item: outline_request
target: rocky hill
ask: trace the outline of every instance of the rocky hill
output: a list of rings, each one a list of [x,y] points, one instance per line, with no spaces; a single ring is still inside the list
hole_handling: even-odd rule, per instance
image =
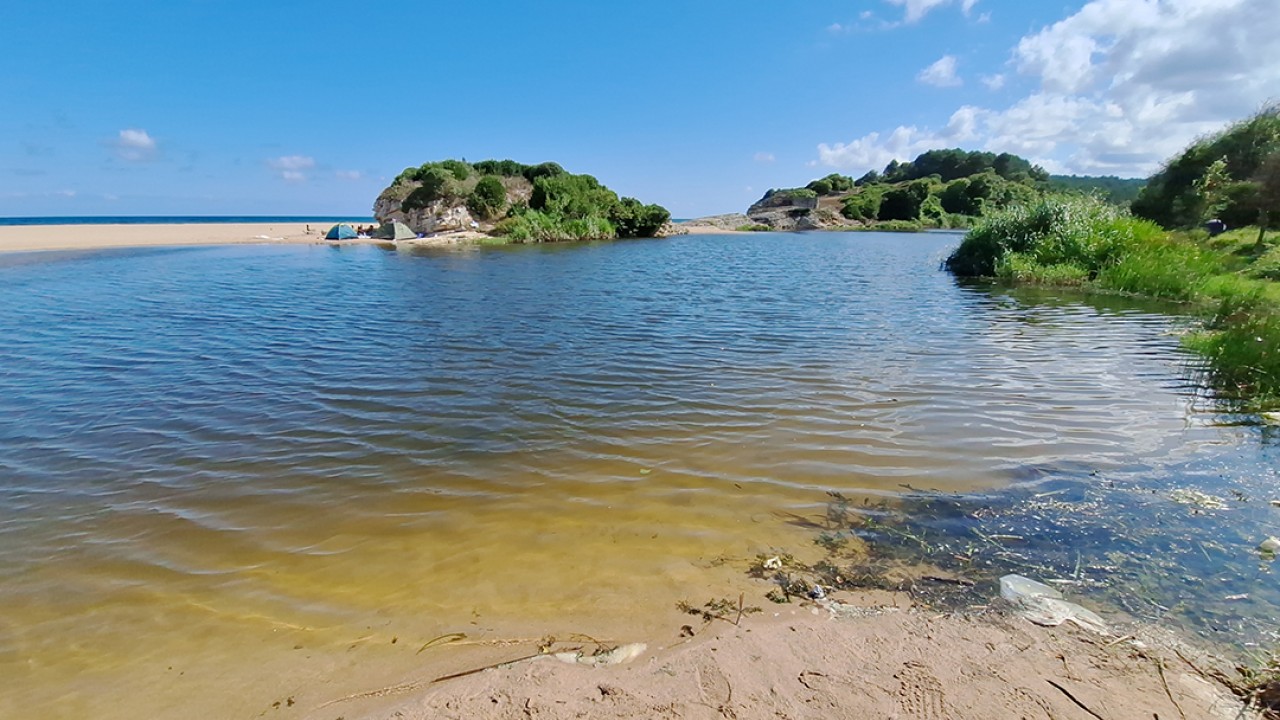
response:
[[[569,173],[556,163],[526,165],[510,160],[469,163],[458,160],[446,160],[406,169],[377,197],[372,211],[380,222],[399,220],[416,232],[427,234],[475,229],[516,242],[603,239],[619,237],[651,237],[660,233],[671,217],[666,209],[656,205],[645,205],[632,198],[621,198],[593,177]]]
[[[949,149],[928,151],[907,164],[892,160],[881,173],[873,170],[856,179],[835,173],[811,182],[803,188],[771,190],[747,210],[751,225],[781,231],[862,227],[901,229],[967,227],[972,219],[992,210],[1041,195],[1047,187],[1048,173],[1019,156]]]

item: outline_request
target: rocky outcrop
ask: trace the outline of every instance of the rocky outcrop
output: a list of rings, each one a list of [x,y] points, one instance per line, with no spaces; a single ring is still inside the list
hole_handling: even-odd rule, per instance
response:
[[[847,227],[850,223],[832,207],[823,206],[820,198],[812,193],[798,193],[794,191],[772,191],[750,207],[747,213],[748,224],[765,226],[778,231],[800,231],[830,229],[840,227]]]
[[[403,198],[396,199],[394,194],[385,193],[375,201],[374,216],[380,222],[401,221],[415,232],[426,234],[467,230],[479,225],[463,201],[436,200],[425,207],[406,210],[402,206]],[[412,189],[402,195],[407,196]]]
[[[474,216],[463,198],[450,198],[433,201],[424,207],[407,209],[402,206],[404,202],[422,183],[401,181],[393,184],[382,192],[374,202],[373,211],[374,217],[380,222],[401,221],[415,232],[425,234],[441,233],[477,229],[487,232],[493,228],[494,222],[487,218]],[[521,177],[502,177],[501,181],[506,193],[506,207],[517,203],[527,204],[532,194],[532,184]],[[479,178],[474,175],[469,181],[463,183],[462,189],[469,191]]]

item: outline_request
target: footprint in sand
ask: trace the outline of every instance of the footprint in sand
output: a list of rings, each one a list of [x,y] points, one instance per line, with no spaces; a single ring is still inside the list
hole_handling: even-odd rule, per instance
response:
[[[710,706],[719,708],[729,706],[732,701],[732,687],[728,680],[720,669],[713,663],[703,663],[695,670],[700,693],[704,702]]]
[[[895,677],[899,680],[898,703],[901,717],[919,720],[944,720],[947,716],[945,712],[945,699],[941,683],[925,666],[909,661]]]

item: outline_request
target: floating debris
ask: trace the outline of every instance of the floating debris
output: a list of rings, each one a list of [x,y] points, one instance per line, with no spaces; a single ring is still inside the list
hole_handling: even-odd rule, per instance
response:
[[[1258,548],[1263,554],[1274,555],[1280,552],[1280,538],[1272,536],[1261,542]]]
[[[1182,488],[1170,492],[1170,499],[1180,504],[1215,510],[1227,508],[1226,502],[1221,498],[1192,489]]]

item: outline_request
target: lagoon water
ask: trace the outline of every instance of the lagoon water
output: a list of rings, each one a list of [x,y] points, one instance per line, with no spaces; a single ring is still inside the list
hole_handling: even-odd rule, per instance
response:
[[[686,621],[673,604],[763,590],[742,578],[746,560],[761,552],[812,546],[812,532],[793,519],[822,514],[829,490],[855,497],[892,497],[905,486],[961,492],[1001,489],[1060,467],[1139,475],[1206,459],[1226,475],[1259,469],[1253,429],[1218,425],[1192,380],[1175,334],[1184,322],[1137,303],[1024,295],[958,284],[937,266],[959,236],[868,233],[699,237],[586,245],[411,251],[374,247],[287,246],[161,249],[0,257],[0,717],[66,718],[311,716],[327,700],[421,677],[428,640],[459,631],[475,641],[583,633],[602,639],[664,641]]]

